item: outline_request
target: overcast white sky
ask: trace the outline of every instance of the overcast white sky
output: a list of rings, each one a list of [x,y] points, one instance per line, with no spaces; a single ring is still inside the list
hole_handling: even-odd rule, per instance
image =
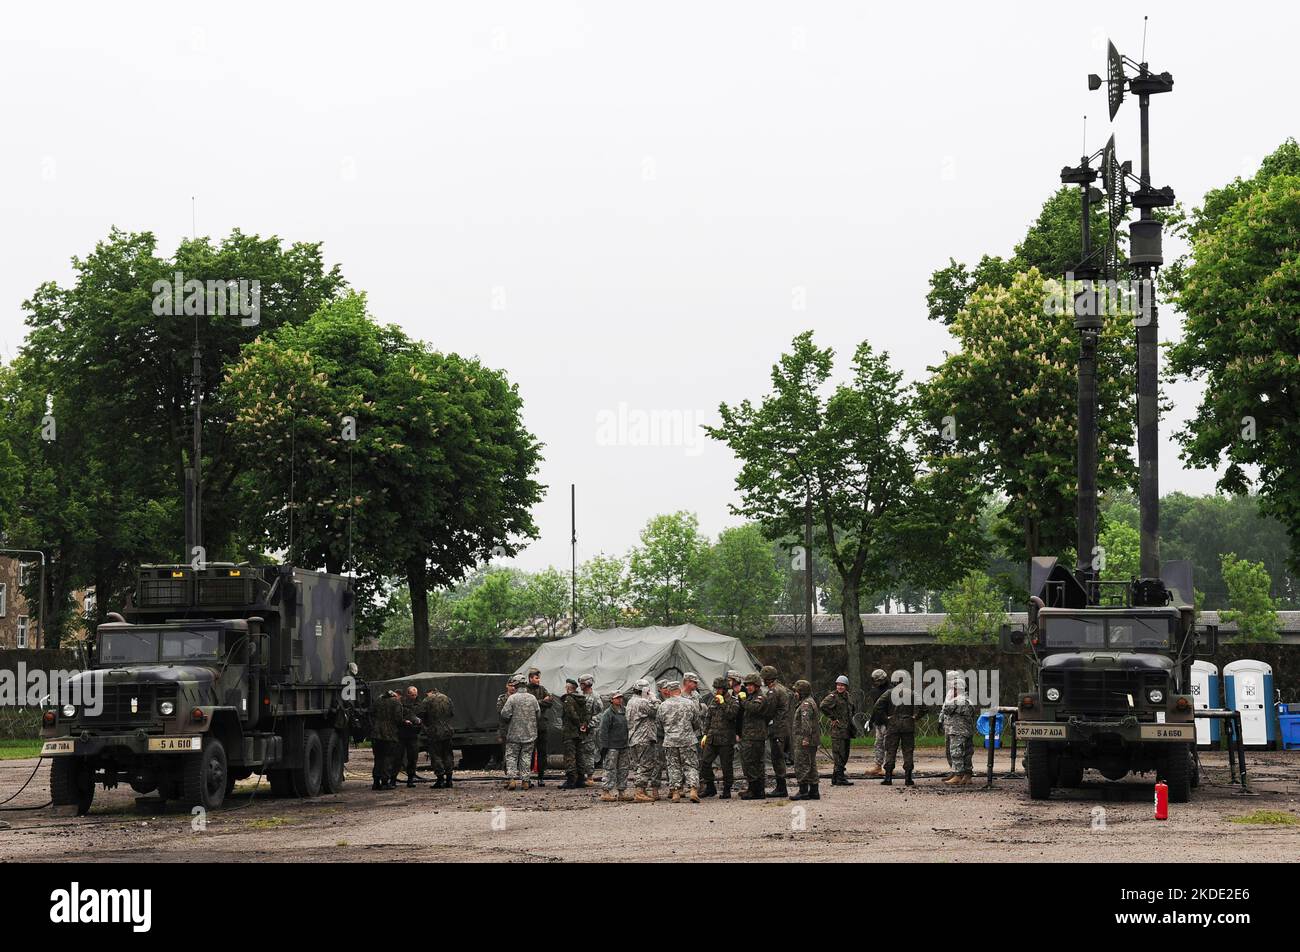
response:
[[[86,254],[111,226],[155,232],[165,254],[191,229],[191,196],[197,196],[197,230],[218,239],[232,229],[322,243],[378,317],[444,349],[477,355],[520,384],[529,427],[547,444],[541,477],[551,490],[535,514],[542,533],[517,564],[568,566],[569,482],[579,484],[579,559],[627,550],[652,514],[688,508],[711,535],[733,523],[735,460],[697,434],[668,447],[624,445],[601,424],[622,414],[673,413],[690,426],[715,420],[717,403],[765,393],[771,364],[796,333],[810,327],[845,358],[863,337],[888,352],[913,380],[940,359],[948,335],[924,318],[928,274],[947,260],[1008,253],[1081,149],[1081,115],[1088,113],[1090,148],[1108,135],[1104,94],[1087,92],[1085,74],[1103,71],[1106,37],[1137,58],[1144,12],[1152,16],[1147,59],[1175,75],[1176,91],[1153,102],[1153,179],[1189,201],[1243,173],[1295,131],[1295,5],[1203,3],[922,3],[482,2],[465,3],[136,3],[4,4],[0,25],[0,358],[11,358],[23,340],[21,303],[43,279],[68,280],[70,256]],[[1182,471],[1169,441],[1162,452],[1164,490],[1210,491],[1213,474]],[[1128,102],[1115,121],[1121,155],[1136,157],[1137,108]],[[1175,421],[1191,412],[1195,389],[1177,388]],[[1165,310],[1166,337],[1176,333],[1176,316]]]

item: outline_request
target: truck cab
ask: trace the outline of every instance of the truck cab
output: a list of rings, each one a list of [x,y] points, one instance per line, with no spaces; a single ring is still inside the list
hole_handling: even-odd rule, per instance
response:
[[[1129,774],[1153,772],[1168,784],[1171,802],[1185,802],[1198,780],[1190,673],[1195,644],[1192,608],[1181,592],[1190,590],[1190,570],[1169,570],[1179,577],[1179,586],[1117,582],[1095,583],[1088,593],[1057,566],[1040,573],[1039,595],[1031,605],[1029,629],[1022,640],[1036,661],[1036,686],[1018,699],[1017,740],[1027,744],[1026,767],[1031,798],[1047,799],[1054,787],[1079,787],[1085,769],[1095,769],[1108,780],[1119,781]]]

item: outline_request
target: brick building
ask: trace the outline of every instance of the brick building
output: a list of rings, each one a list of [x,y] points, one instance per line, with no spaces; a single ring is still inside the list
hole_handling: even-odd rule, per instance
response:
[[[43,647],[36,606],[29,604],[23,593],[24,585],[38,577],[39,563],[21,561],[14,556],[0,555],[0,649],[38,649]],[[96,606],[94,592],[90,590],[74,592],[77,611],[93,615]]]

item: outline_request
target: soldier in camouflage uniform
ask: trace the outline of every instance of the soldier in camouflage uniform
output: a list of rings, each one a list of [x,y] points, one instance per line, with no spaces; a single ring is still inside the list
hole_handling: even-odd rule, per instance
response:
[[[638,802],[653,802],[654,798],[647,794],[646,786],[650,783],[654,771],[657,750],[656,737],[657,722],[656,718],[657,700],[650,696],[650,683],[643,679],[635,683],[633,697],[627,706],[631,780],[635,790],[634,800]]]
[[[525,689],[538,701],[540,712],[538,723],[538,732],[535,743],[536,765],[536,777],[538,786],[544,786],[549,748],[549,736],[548,732],[549,718],[548,712],[554,702],[553,698],[540,683],[541,670],[534,667],[529,669]]]
[[[401,704],[396,691],[387,691],[376,701],[371,713],[371,728],[370,733],[373,757],[372,778],[372,790],[392,789],[396,786],[393,776],[398,733],[398,725],[402,718]]]
[[[420,716],[421,704],[418,689],[415,685],[409,685],[401,700],[402,710],[402,718],[398,726],[399,760],[407,775],[406,787],[415,787],[417,778],[416,772],[422,721]],[[395,783],[397,770],[395,767],[393,774]]]
[[[718,759],[722,773],[722,786],[721,799],[730,799],[734,778],[734,752],[739,704],[722,677],[713,682],[714,693],[708,696],[704,716],[704,737],[702,743],[702,758],[701,775],[705,786],[700,796],[707,798],[718,794],[713,773],[713,762]]]
[[[886,729],[884,725],[874,725],[874,764],[864,772],[867,777],[877,777],[884,776],[885,749],[885,739]],[[873,710],[881,692],[885,690],[888,684],[888,674],[882,669],[875,669],[871,675],[872,693],[869,697],[867,706],[869,710]]]
[[[835,689],[821,701],[819,709],[830,721],[833,768],[832,785],[853,785],[846,777],[846,769],[851,743],[854,732],[853,718],[855,711],[848,692],[849,682],[847,676],[842,675],[837,678]]]
[[[627,716],[623,704],[623,692],[616,692],[611,696],[609,706],[604,710],[598,722],[597,739],[600,747],[604,752],[604,782],[601,800],[609,802],[632,798],[626,795],[630,760],[629,735]]]
[[[768,739],[768,722],[771,718],[775,707],[775,697],[762,694],[759,689],[761,678],[758,673],[745,676],[743,688],[738,697],[743,718],[740,737],[742,766],[747,784],[746,792],[739,798],[743,800],[763,799],[766,795],[765,788],[764,749]]]
[[[526,689],[527,680],[516,675],[516,691],[506,700],[501,712],[501,716],[506,725],[506,763],[507,789],[513,790],[517,787],[526,790],[530,788],[529,777],[530,763],[538,733],[538,725],[541,715],[540,705],[534,695]]]
[[[585,774],[584,753],[590,720],[586,696],[579,692],[577,679],[568,678],[566,682],[566,692],[561,701],[562,715],[562,739],[564,759],[565,780],[560,789],[574,789],[584,787]]]
[[[650,784],[650,797],[655,801],[660,799],[660,790],[667,773],[666,759],[663,747],[664,733],[662,723],[656,720],[655,755],[654,769]],[[661,680],[656,683],[655,694],[658,705],[669,697],[666,691],[668,680]]]
[[[435,686],[427,693],[418,713],[423,723],[430,761],[436,778],[432,788],[451,788],[454,762],[452,742],[454,709],[450,698]]]
[[[791,718],[794,705],[791,692],[779,679],[779,671],[775,666],[767,665],[762,668],[760,674],[769,694],[774,700],[768,728],[768,736],[775,783],[771,796],[778,797],[788,797],[787,780],[787,755],[791,746],[790,732]]]
[[[884,785],[892,785],[898,747],[902,745],[906,786],[914,786],[912,777],[914,762],[915,734],[915,720],[920,706],[914,696],[894,697],[898,692],[898,688],[882,691],[873,709],[872,722],[877,725],[885,724],[885,744]]]
[[[691,802],[699,803],[698,789],[699,781],[697,753],[702,723],[698,701],[682,696],[680,684],[671,680],[666,686],[667,699],[658,707],[657,718],[664,732],[663,747],[672,802],[679,803],[685,790]]]
[[[584,747],[584,762],[585,766],[584,785],[590,787],[595,786],[594,775],[597,762],[600,758],[600,748],[597,742],[597,729],[600,717],[606,705],[601,697],[593,692],[594,676],[588,673],[579,678],[580,689],[586,699],[590,717]]]
[[[506,722],[499,719],[504,703],[515,691],[515,680],[513,676],[507,680],[505,693],[499,695],[496,704],[496,710],[498,715],[499,723],[497,734],[498,749],[498,757],[503,769],[505,765],[505,744]]]
[[[942,782],[949,785],[969,785],[973,780],[973,739],[977,710],[967,696],[965,678],[958,674],[950,680],[949,694],[941,709],[940,718],[946,740],[948,760],[953,773]]]
[[[817,703],[812,697],[812,687],[808,681],[801,679],[794,684],[797,703],[793,716],[792,739],[794,754],[795,779],[799,784],[799,791],[789,799],[793,800],[819,800],[819,774],[817,764],[817,756],[821,742],[821,714]]]

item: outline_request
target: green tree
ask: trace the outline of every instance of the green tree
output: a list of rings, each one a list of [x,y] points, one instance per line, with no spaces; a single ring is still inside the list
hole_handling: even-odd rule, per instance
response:
[[[631,551],[629,569],[634,606],[647,623],[669,626],[683,624],[697,617],[700,605],[702,573],[707,542],[700,534],[696,514],[680,511],[653,517],[641,532],[640,545]]]
[[[283,246],[278,238],[263,239],[236,231],[216,246],[207,238],[183,242],[169,259],[158,254],[153,234],[112,231],[86,258],[74,258],[72,284],[42,283],[24,305],[29,333],[3,385],[6,410],[0,429],[20,460],[23,484],[8,530],[10,545],[44,549],[51,557],[47,591],[48,645],[56,646],[61,624],[71,621],[70,592],[94,585],[99,614],[120,606],[134,580],[134,565],[181,558],[183,481],[191,444],[189,375],[196,331],[202,352],[205,401],[204,454],[204,539],[212,558],[256,556],[234,533],[238,496],[230,490],[240,471],[227,438],[228,409],[213,395],[227,365],[256,334],[303,321],[344,285],[338,267],[325,269],[318,244]],[[261,284],[259,324],[251,327],[236,316],[167,316],[156,313],[157,283],[169,284],[177,271],[187,280],[244,280]],[[46,416],[53,416],[55,439],[46,438]]]
[[[577,584],[578,613],[584,625],[602,630],[627,624],[631,597],[631,584],[625,560],[617,557],[607,556],[601,553],[579,566]]]
[[[960,345],[918,388],[930,446],[949,445],[949,463],[960,461],[986,492],[1004,499],[1000,540],[1006,550],[1026,564],[1039,553],[1058,555],[1075,544],[1078,338],[1070,309],[1049,305],[1069,299],[1069,290],[1033,269],[1015,274],[1008,287],[978,287],[948,326]],[[1098,360],[1099,422],[1098,487],[1102,491],[1126,486],[1132,476],[1133,353],[1122,321],[1110,320],[1101,337]]]
[[[761,636],[769,625],[769,618],[780,595],[782,579],[771,558],[771,546],[758,525],[747,524],[722,531],[706,558],[704,589],[704,613],[712,618],[717,618],[729,633],[746,639]]]
[[[1228,590],[1229,609],[1220,613],[1221,622],[1237,624],[1238,634],[1233,640],[1240,643],[1275,642],[1280,640],[1277,618],[1278,602],[1269,595],[1270,577],[1262,563],[1251,563],[1230,553],[1222,556],[1222,574]]]
[[[1290,140],[1266,160],[1257,176],[1208,194],[1204,205],[1179,223],[1191,245],[1190,261],[1183,259],[1168,280],[1184,318],[1184,337],[1168,351],[1168,375],[1202,380],[1205,388],[1195,414],[1178,436],[1187,462],[1202,468],[1224,467],[1218,486],[1225,492],[1242,494],[1257,486],[1263,511],[1281,521],[1290,538],[1289,566],[1293,574],[1300,574],[1300,469],[1295,466],[1295,447],[1300,441],[1300,278],[1300,147]]]
[[[363,295],[350,295],[322,309],[307,322],[250,344],[228,378],[222,394],[236,410],[231,427],[245,466],[241,490],[249,510],[248,523],[263,532],[268,547],[288,550],[307,564],[358,568],[360,584],[393,576],[403,578],[409,588],[417,664],[428,664],[429,591],[455,585],[474,566],[490,557],[513,555],[536,531],[529,512],[543,490],[534,479],[541,446],[522,425],[519,392],[501,374],[467,358],[434,352],[392,326],[380,327],[367,314]]]
[[[521,586],[516,572],[508,569],[498,569],[486,572],[479,583],[468,593],[454,602],[451,611],[453,636],[461,640],[479,643],[494,643],[508,630],[528,620],[521,609]]]
[[[851,677],[861,670],[860,590],[882,586],[900,564],[932,571],[961,571],[962,557],[946,558],[954,533],[968,521],[959,511],[966,499],[933,491],[915,446],[913,409],[899,372],[891,369],[887,354],[876,354],[866,341],[855,350],[849,380],[823,396],[833,369],[833,351],[816,347],[811,331],[799,335],[772,371],[772,391],[757,404],[720,405],[721,426],[706,428],[710,436],[726,443],[742,464],[736,480],[742,503],[732,511],[757,522],[770,538],[798,539],[804,536],[805,500],[811,494],[815,523],[814,544],[842,581],[842,610]]]
[[[1101,573],[1103,579],[1126,580],[1139,577],[1140,549],[1140,531],[1128,522],[1120,520],[1111,520],[1106,523],[1099,534],[1099,545],[1105,556],[1105,566]]]
[[[984,644],[997,642],[1001,626],[1007,621],[1004,605],[1004,596],[992,578],[977,570],[970,572],[951,590],[944,594],[943,599],[946,616],[944,621],[936,632],[936,640],[943,644]]]
[[[552,566],[526,577],[519,595],[519,605],[521,614],[528,619],[542,622],[549,638],[570,634],[566,627],[561,631],[561,622],[567,619],[570,613],[571,601],[570,579]]]

